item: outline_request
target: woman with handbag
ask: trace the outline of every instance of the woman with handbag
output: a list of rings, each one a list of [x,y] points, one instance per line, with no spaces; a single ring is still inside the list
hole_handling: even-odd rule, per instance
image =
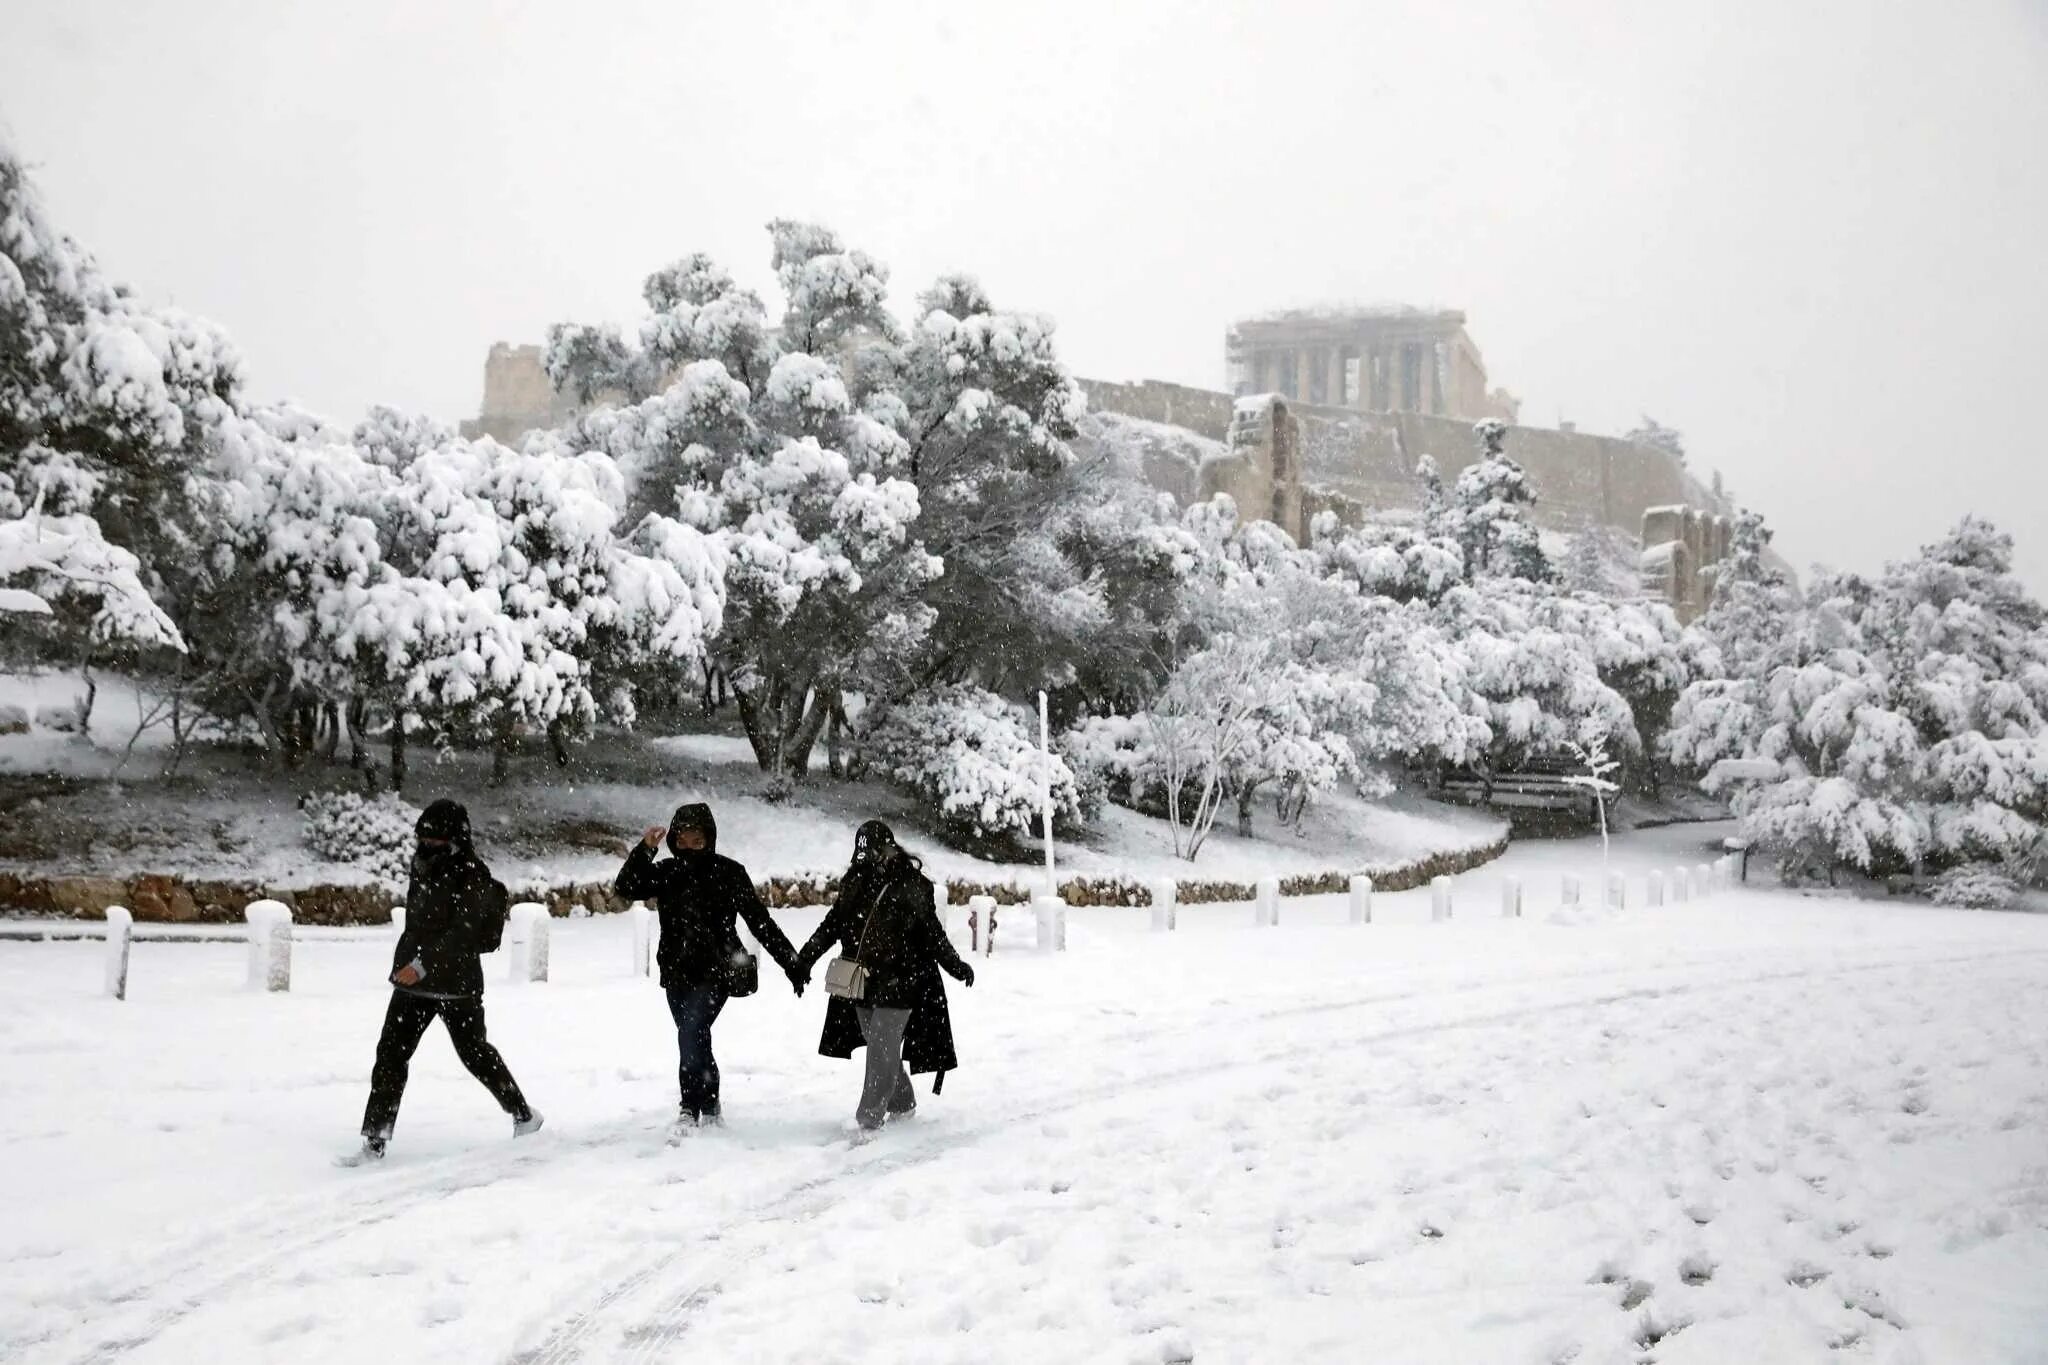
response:
[[[864,1082],[855,1118],[863,1133],[878,1130],[887,1117],[908,1117],[917,1107],[909,1073],[937,1072],[933,1093],[941,1091],[945,1074],[957,1064],[941,970],[972,987],[975,974],[949,941],[935,911],[934,887],[915,856],[902,849],[885,823],[871,819],[858,829],[853,857],[831,910],[797,956],[797,971],[805,976],[834,940],[841,944],[841,956],[829,966],[826,983],[830,998],[819,1049],[822,1055],[849,1059],[856,1048],[867,1047]]]
[[[698,1125],[721,1123],[720,1078],[710,1039],[712,1026],[729,998],[751,995],[758,989],[758,962],[739,940],[735,920],[742,917],[755,937],[783,968],[796,994],[801,996],[809,974],[799,971],[794,950],[763,904],[743,864],[716,852],[716,825],[709,805],[693,802],[677,809],[668,827],[650,826],[630,853],[615,881],[615,891],[626,899],[652,901],[661,925],[656,964],[678,1035],[680,1108],[671,1136],[678,1139]],[[655,851],[665,836],[672,857],[656,862]]]

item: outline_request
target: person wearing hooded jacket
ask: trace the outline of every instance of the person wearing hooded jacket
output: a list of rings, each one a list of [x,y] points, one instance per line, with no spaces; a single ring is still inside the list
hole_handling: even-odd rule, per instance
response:
[[[542,1116],[529,1105],[497,1049],[487,1040],[479,934],[490,918],[502,922],[508,893],[474,851],[467,809],[455,800],[439,799],[428,805],[416,822],[416,844],[406,896],[406,924],[396,946],[389,980],[394,987],[375,1054],[370,1093],[362,1124],[363,1147],[346,1164],[380,1159],[392,1134],[409,1074],[409,1063],[430,1024],[438,1017],[444,1023],[459,1059],[513,1120],[514,1136],[524,1136],[541,1128]]]
[[[885,822],[871,819],[857,829],[854,854],[832,909],[798,954],[798,967],[805,975],[835,940],[842,954],[866,969],[865,989],[859,1002],[835,995],[829,1002],[819,1049],[822,1055],[845,1059],[861,1046],[867,1049],[862,1093],[855,1111],[860,1130],[872,1133],[889,1117],[902,1118],[914,1113],[917,1101],[910,1073],[936,1072],[935,1094],[957,1061],[941,970],[971,988],[975,974],[950,942],[936,913],[934,887],[917,858],[901,847]]]
[[[736,972],[750,965],[735,925],[739,918],[782,968],[800,997],[807,982],[788,940],[768,912],[743,864],[716,851],[717,825],[709,805],[694,803],[679,807],[667,828],[651,826],[631,851],[615,881],[615,891],[626,899],[653,902],[660,925],[656,962],[678,1036],[680,1104],[674,1136],[705,1123],[721,1123],[720,1077],[712,1046],[712,1026],[732,994]],[[657,862],[656,850],[665,838],[671,857]]]

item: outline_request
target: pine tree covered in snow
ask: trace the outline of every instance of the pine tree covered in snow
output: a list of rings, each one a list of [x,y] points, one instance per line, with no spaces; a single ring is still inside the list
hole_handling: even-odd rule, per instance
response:
[[[1481,458],[1460,473],[1443,517],[1444,530],[1462,547],[1468,571],[1475,577],[1491,573],[1541,582],[1554,575],[1534,526],[1528,521],[1525,509],[1537,501],[1534,487],[1523,468],[1504,453],[1507,425],[1494,418],[1476,423],[1474,430],[1481,447]]]
[[[1795,609],[1780,613],[1777,600],[1730,582],[1723,666],[1732,658],[1739,674],[1690,686],[1675,713],[1670,743],[1676,760],[1703,771],[1722,759],[1759,760],[1775,766],[1775,778],[1743,780],[1731,798],[1751,833],[1796,874],[1820,874],[1842,866],[1877,873],[1940,869],[1973,862],[2028,863],[2038,857],[2048,825],[2048,635],[2042,611],[2011,574],[2011,540],[1981,520],[1966,517],[1948,536],[1873,580],[1831,574],[1820,577]]]
[[[204,452],[207,426],[231,398],[239,382],[239,360],[218,329],[174,310],[146,309],[104,277],[91,257],[53,227],[13,145],[0,134],[0,520],[7,548],[0,550],[0,582],[14,608],[74,629],[73,648],[176,646],[180,635],[160,605],[160,566],[193,554],[197,543],[191,476]]]

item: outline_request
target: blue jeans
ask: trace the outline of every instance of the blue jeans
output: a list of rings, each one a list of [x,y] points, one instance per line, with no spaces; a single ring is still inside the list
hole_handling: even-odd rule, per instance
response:
[[[720,1113],[719,1073],[712,1048],[712,1026],[728,999],[722,986],[693,985],[671,988],[665,993],[678,1034],[680,1111],[691,1118]]]

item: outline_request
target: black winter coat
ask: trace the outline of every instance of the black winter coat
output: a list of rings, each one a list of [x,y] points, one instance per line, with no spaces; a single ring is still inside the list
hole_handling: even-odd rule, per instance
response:
[[[414,987],[397,987],[415,994],[445,998],[479,997],[485,992],[477,933],[487,916],[503,917],[508,897],[506,888],[492,876],[488,867],[466,845],[457,844],[438,857],[415,858],[406,896],[405,926],[394,951],[392,973],[417,960],[425,974]]]
[[[615,881],[615,891],[625,899],[652,901],[659,917],[660,935],[656,957],[661,985],[667,990],[712,984],[729,991],[731,974],[746,952],[736,929],[736,918],[744,918],[752,934],[786,972],[797,963],[793,947],[767,911],[743,864],[709,850],[680,850],[658,863],[653,848],[636,843]]]
[[[837,901],[799,954],[799,967],[806,973],[836,940],[842,955],[856,959],[869,971],[864,1003],[885,1008],[910,1008],[903,1058],[911,1073],[947,1072],[958,1065],[941,969],[959,979],[968,971],[937,918],[933,883],[909,863],[900,860],[885,871],[856,870],[843,880]],[[852,1000],[830,997],[819,1047],[821,1055],[849,1059],[864,1043]]]

